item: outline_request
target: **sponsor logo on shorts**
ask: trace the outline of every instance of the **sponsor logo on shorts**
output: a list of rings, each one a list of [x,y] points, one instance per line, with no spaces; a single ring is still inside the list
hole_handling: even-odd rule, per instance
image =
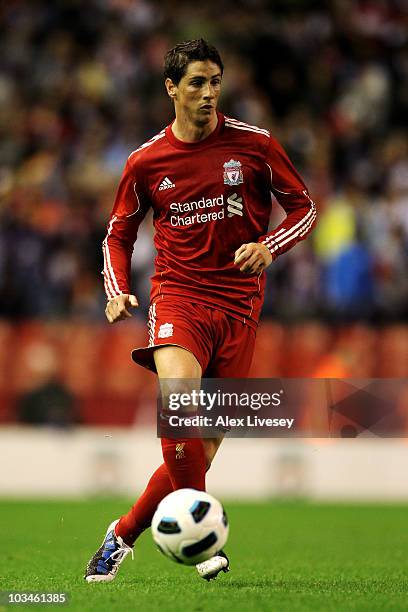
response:
[[[158,334],[158,338],[167,338],[172,336],[173,334],[173,324],[171,323],[165,323],[160,326]]]

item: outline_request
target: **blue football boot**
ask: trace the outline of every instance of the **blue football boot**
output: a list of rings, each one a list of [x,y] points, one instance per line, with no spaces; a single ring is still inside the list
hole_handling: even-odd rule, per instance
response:
[[[133,548],[127,545],[120,536],[116,536],[114,529],[119,520],[116,520],[110,524],[108,528],[102,544],[90,560],[87,566],[84,578],[88,583],[93,582],[108,582],[114,580],[120,565],[130,552],[133,560]]]

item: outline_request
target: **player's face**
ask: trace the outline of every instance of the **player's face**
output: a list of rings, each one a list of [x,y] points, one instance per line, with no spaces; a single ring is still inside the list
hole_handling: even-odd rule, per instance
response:
[[[172,87],[168,88],[169,94],[174,98],[176,106],[176,110],[182,110],[191,121],[196,124],[206,124],[214,118],[221,88],[221,71],[218,65],[208,60],[204,61],[195,61],[188,64],[186,73],[182,78],[177,86],[172,84]]]

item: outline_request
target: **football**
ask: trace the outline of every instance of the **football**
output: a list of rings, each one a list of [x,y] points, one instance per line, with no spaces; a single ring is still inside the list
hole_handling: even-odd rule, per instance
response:
[[[188,565],[194,565],[207,560],[221,550],[227,541],[229,529],[227,517],[222,504],[212,496],[205,492],[192,489],[180,489],[169,494],[159,504],[152,520],[152,535],[155,542],[161,552],[174,561]]]

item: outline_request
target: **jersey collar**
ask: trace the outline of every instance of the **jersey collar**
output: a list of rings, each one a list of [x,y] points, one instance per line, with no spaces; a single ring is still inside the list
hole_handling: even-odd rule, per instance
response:
[[[208,136],[204,139],[200,141],[196,142],[186,142],[182,141],[175,137],[171,127],[174,122],[166,127],[165,131],[167,139],[170,143],[170,144],[179,149],[186,150],[198,150],[206,147],[214,142],[218,137],[220,133],[224,126],[225,119],[223,114],[217,111],[218,121],[217,125],[214,131]]]

